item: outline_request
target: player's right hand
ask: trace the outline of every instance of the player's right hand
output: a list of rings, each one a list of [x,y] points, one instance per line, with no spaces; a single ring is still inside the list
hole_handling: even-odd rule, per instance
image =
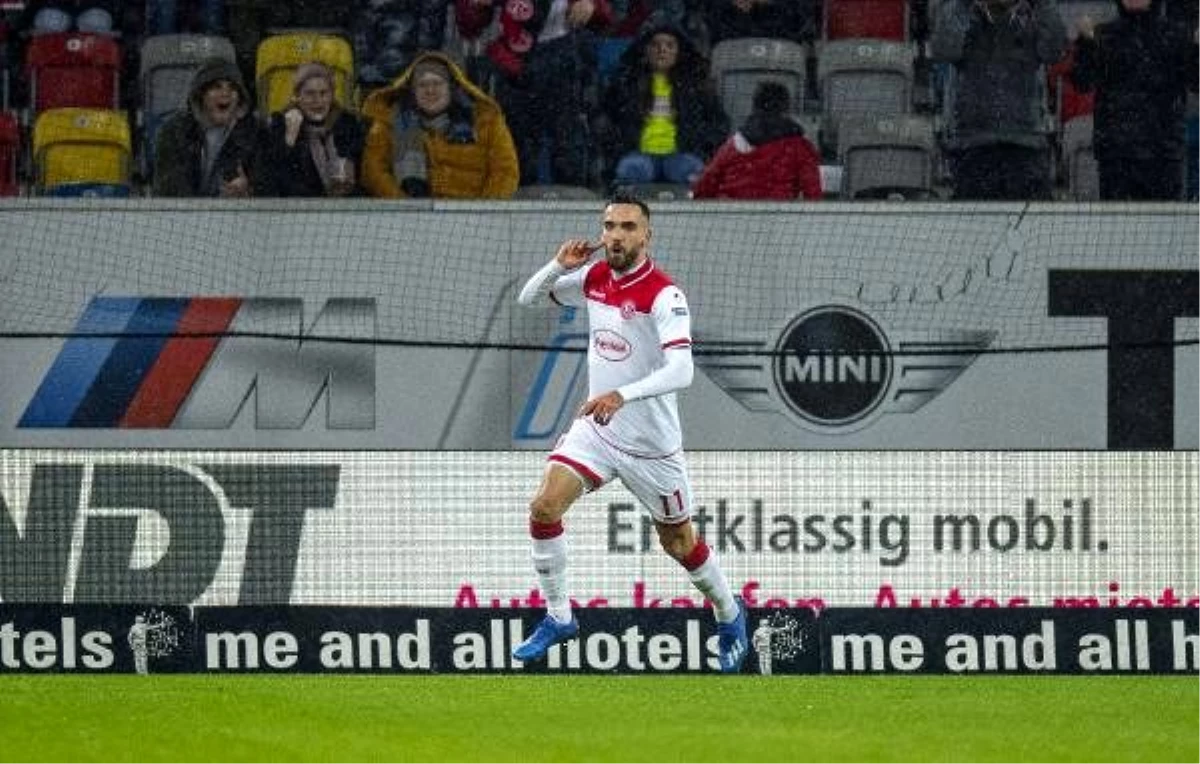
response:
[[[593,243],[585,239],[568,239],[561,244],[555,257],[560,266],[568,270],[572,270],[585,264],[590,260],[591,256],[602,245],[598,243]]]

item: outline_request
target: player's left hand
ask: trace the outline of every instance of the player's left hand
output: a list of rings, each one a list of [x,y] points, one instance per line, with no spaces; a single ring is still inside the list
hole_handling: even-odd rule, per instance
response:
[[[617,391],[612,391],[591,399],[584,403],[579,412],[579,416],[584,417],[591,416],[598,425],[607,425],[615,414],[624,405],[624,397]]]

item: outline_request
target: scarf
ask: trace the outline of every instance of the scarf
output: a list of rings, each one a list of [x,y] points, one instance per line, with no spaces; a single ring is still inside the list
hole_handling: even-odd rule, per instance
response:
[[[412,111],[405,111],[394,124],[393,174],[398,183],[410,178],[428,182],[428,159],[425,148],[426,132],[434,132],[444,136],[449,132],[451,125],[450,117],[446,112],[434,117],[428,117]]]
[[[353,164],[344,160],[338,153],[333,134],[333,126],[339,114],[337,110],[332,110],[323,123],[315,124],[306,122],[301,131],[301,139],[306,144],[324,189],[328,192],[334,182],[351,184],[355,182]]]

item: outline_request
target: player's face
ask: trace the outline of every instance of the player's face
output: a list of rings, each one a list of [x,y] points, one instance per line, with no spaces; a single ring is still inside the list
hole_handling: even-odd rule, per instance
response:
[[[639,263],[645,255],[650,236],[648,221],[640,207],[635,204],[611,204],[604,212],[602,241],[606,249],[607,262],[614,270],[625,271]]]

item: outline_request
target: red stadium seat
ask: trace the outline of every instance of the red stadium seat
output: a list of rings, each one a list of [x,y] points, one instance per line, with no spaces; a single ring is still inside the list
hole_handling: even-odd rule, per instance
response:
[[[908,6],[907,0],[824,0],[824,39],[829,40],[860,38],[905,41],[909,39]]]
[[[119,45],[111,38],[103,35],[83,33],[55,33],[32,37],[26,51],[25,67],[30,89],[30,106],[34,116],[50,108],[73,107],[108,109],[119,108],[119,84],[121,57]]]
[[[7,196],[15,196],[19,194],[18,171],[18,158],[20,142],[20,134],[17,116],[14,112],[0,111],[0,197]]]

